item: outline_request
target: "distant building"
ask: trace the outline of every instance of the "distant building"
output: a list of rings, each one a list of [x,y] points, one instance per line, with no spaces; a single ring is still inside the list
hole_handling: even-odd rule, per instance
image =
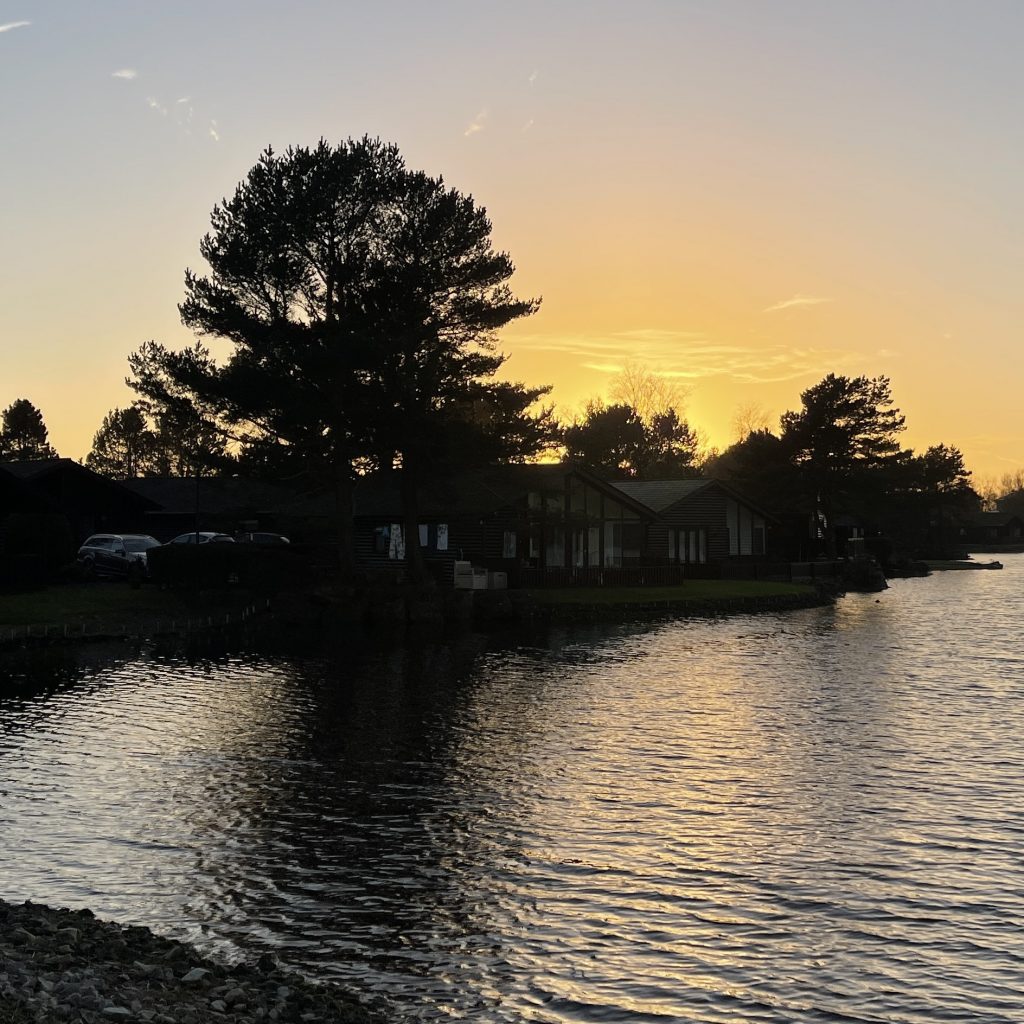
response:
[[[108,479],[69,459],[59,458],[47,460],[6,462],[0,464],[0,469],[14,477],[32,494],[47,506],[48,511],[66,516],[74,537],[79,543],[94,532],[139,532],[143,530],[145,514],[156,507],[154,503],[119,483]]]
[[[1024,520],[1018,515],[1006,512],[990,511],[978,513],[969,523],[966,528],[966,539],[968,543],[983,543],[987,542],[1000,544],[1024,542]]]
[[[124,482],[123,486],[149,503],[149,508],[145,515],[146,532],[163,541],[194,529],[232,534],[278,528],[277,509],[296,498],[292,489],[268,482],[239,477],[210,477],[190,478],[161,476],[135,478]]]
[[[764,557],[767,553],[767,526],[775,521],[771,516],[722,482],[706,479],[685,480],[616,481],[615,488],[649,509],[656,517],[648,528],[647,549],[651,558],[674,564],[719,564],[729,558]]]
[[[710,480],[612,482],[570,463],[499,466],[431,481],[421,494],[418,526],[420,543],[428,569],[440,580],[451,582],[456,560],[506,574],[510,585],[546,585],[673,582],[692,575],[719,575],[723,561],[763,557],[766,551],[766,529],[771,517],[724,484]],[[357,565],[364,570],[400,574],[404,571],[405,529],[398,473],[383,473],[358,480],[355,490],[355,541]]]

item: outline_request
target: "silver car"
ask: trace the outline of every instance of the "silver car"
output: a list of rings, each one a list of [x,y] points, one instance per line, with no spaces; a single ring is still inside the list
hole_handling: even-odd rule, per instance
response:
[[[167,543],[177,545],[185,544],[190,545],[212,543],[234,543],[234,538],[227,534],[209,531],[195,531],[179,535]]]
[[[138,534],[113,534],[103,533],[91,535],[82,545],[77,552],[78,560],[89,575],[110,576],[127,576],[133,564],[139,565],[143,575],[148,575],[148,550],[161,545],[153,536]]]

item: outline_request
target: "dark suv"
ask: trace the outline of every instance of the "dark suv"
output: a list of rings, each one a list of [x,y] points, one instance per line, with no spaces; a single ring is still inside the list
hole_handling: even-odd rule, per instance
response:
[[[159,546],[159,542],[151,536],[136,534],[104,534],[91,535],[79,549],[77,557],[87,573],[105,576],[127,576],[133,563],[140,567],[143,576],[148,576],[148,562],[147,553],[149,549]]]

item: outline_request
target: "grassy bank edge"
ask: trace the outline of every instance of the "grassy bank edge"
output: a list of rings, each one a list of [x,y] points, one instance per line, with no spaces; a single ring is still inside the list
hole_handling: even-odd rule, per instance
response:
[[[735,580],[692,580],[680,584],[663,586],[637,587],[572,588],[532,589],[525,591],[534,603],[544,606],[587,605],[622,606],[660,604],[712,603],[716,601],[729,602],[785,597],[816,598],[818,591],[811,585],[786,582]]]

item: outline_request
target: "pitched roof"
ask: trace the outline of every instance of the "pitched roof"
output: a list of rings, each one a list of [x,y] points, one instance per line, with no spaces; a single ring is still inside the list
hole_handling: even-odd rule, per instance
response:
[[[52,511],[53,505],[45,496],[40,494],[17,475],[11,472],[4,467],[0,467],[0,512],[17,511]]]
[[[660,514],[679,502],[691,497],[708,488],[713,487],[719,488],[731,497],[770,521],[776,521],[775,516],[727,484],[719,480],[707,478],[697,479],[657,480],[638,481],[634,480],[611,482],[613,487],[656,513]]]
[[[268,511],[295,498],[295,492],[276,484],[244,478],[222,477],[185,478],[179,477],[142,477],[123,482],[126,488],[152,502],[166,514],[196,514],[197,501],[202,512],[209,514],[228,514],[240,511]]]
[[[616,490],[612,484],[571,463],[531,463],[484,467],[474,471],[431,479],[420,490],[420,514],[426,517],[484,515],[511,506],[532,491],[563,490],[567,475],[576,474],[592,486],[617,498],[641,515],[650,515],[650,509],[630,496]],[[385,472],[361,478],[355,483],[354,508],[356,516],[379,516],[400,515],[402,508],[399,473]]]
[[[56,471],[64,466],[74,467],[78,469],[85,469],[72,460],[63,458],[53,458],[55,459],[24,460],[4,462],[0,464],[4,470],[22,480],[31,480]]]
[[[106,499],[126,503],[140,509],[153,508],[151,501],[122,483],[108,478],[71,459],[57,458],[31,461],[23,460],[0,463],[0,467],[32,488],[47,494],[60,506],[66,501],[66,485],[69,480],[79,501],[82,495],[91,495],[90,500],[95,500],[97,495],[104,495]]]
[[[1020,521],[1024,521],[1020,515],[1007,511],[1003,511],[994,510],[980,512],[975,515],[973,520],[976,525],[989,527],[1006,525],[1015,520]]]
[[[528,491],[561,488],[567,469],[562,464],[517,464],[481,468],[480,470],[429,480],[420,492],[420,513],[425,516],[486,514],[508,506]],[[356,483],[354,497],[355,515],[360,516],[380,516],[398,514],[402,509],[400,473],[386,472],[361,478]]]
[[[660,512],[716,482],[708,479],[682,479],[684,480],[614,481],[612,486],[656,512]]]

